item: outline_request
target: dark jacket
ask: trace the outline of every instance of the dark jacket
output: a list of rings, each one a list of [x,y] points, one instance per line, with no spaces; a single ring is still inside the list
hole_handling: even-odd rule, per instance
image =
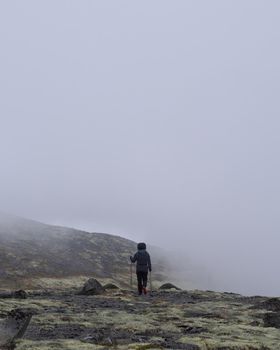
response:
[[[133,257],[130,257],[131,262],[137,262],[136,268],[136,272],[145,272],[152,271],[151,261],[149,253],[145,250],[147,249],[138,249],[138,250]]]

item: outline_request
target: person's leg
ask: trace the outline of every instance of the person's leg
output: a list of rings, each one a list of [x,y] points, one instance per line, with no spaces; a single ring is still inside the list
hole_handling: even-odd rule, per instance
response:
[[[143,278],[143,287],[145,287],[146,289],[147,285],[148,272],[143,272],[143,276],[142,274]]]
[[[141,272],[137,272],[138,289],[138,293],[141,294],[142,294],[142,287],[143,289],[142,280],[142,274]]]
[[[147,284],[148,272],[144,272],[142,273],[143,283],[143,289],[145,295],[147,292],[147,288],[146,290]]]

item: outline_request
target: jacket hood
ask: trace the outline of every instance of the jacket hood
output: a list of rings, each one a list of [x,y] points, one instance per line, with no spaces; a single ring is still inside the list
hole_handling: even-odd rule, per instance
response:
[[[137,248],[139,250],[146,250],[146,244],[142,242],[140,243],[138,243]]]

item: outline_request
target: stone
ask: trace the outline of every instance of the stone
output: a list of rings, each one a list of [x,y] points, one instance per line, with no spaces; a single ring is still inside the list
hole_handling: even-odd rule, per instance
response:
[[[12,348],[14,340],[23,336],[30,322],[32,315],[31,311],[19,309],[15,309],[10,311],[5,319],[0,320],[0,348]]]
[[[264,327],[269,327],[280,328],[280,313],[278,312],[272,312],[264,314],[263,319],[264,323]]]
[[[14,297],[14,298],[23,299],[27,299],[27,293],[23,290],[18,290],[12,293]]]
[[[78,294],[81,295],[94,295],[103,294],[105,291],[104,287],[95,279],[94,278],[90,278],[84,285],[82,289]]]
[[[169,289],[181,290],[181,289],[171,283],[166,283],[162,285],[158,288],[161,290],[171,290]]]
[[[27,293],[23,290],[16,290],[18,291],[10,292],[5,291],[0,293],[0,298],[9,298],[26,299],[27,297]]]
[[[280,311],[280,299],[278,298],[270,298],[261,303],[260,307],[261,307],[268,310],[273,311]]]

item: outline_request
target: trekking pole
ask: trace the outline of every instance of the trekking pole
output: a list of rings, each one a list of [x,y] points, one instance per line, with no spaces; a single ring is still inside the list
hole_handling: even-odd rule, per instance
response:
[[[133,289],[133,285],[132,270],[132,261],[130,264],[130,283],[131,291]]]
[[[152,273],[150,270],[150,293],[152,293]]]

